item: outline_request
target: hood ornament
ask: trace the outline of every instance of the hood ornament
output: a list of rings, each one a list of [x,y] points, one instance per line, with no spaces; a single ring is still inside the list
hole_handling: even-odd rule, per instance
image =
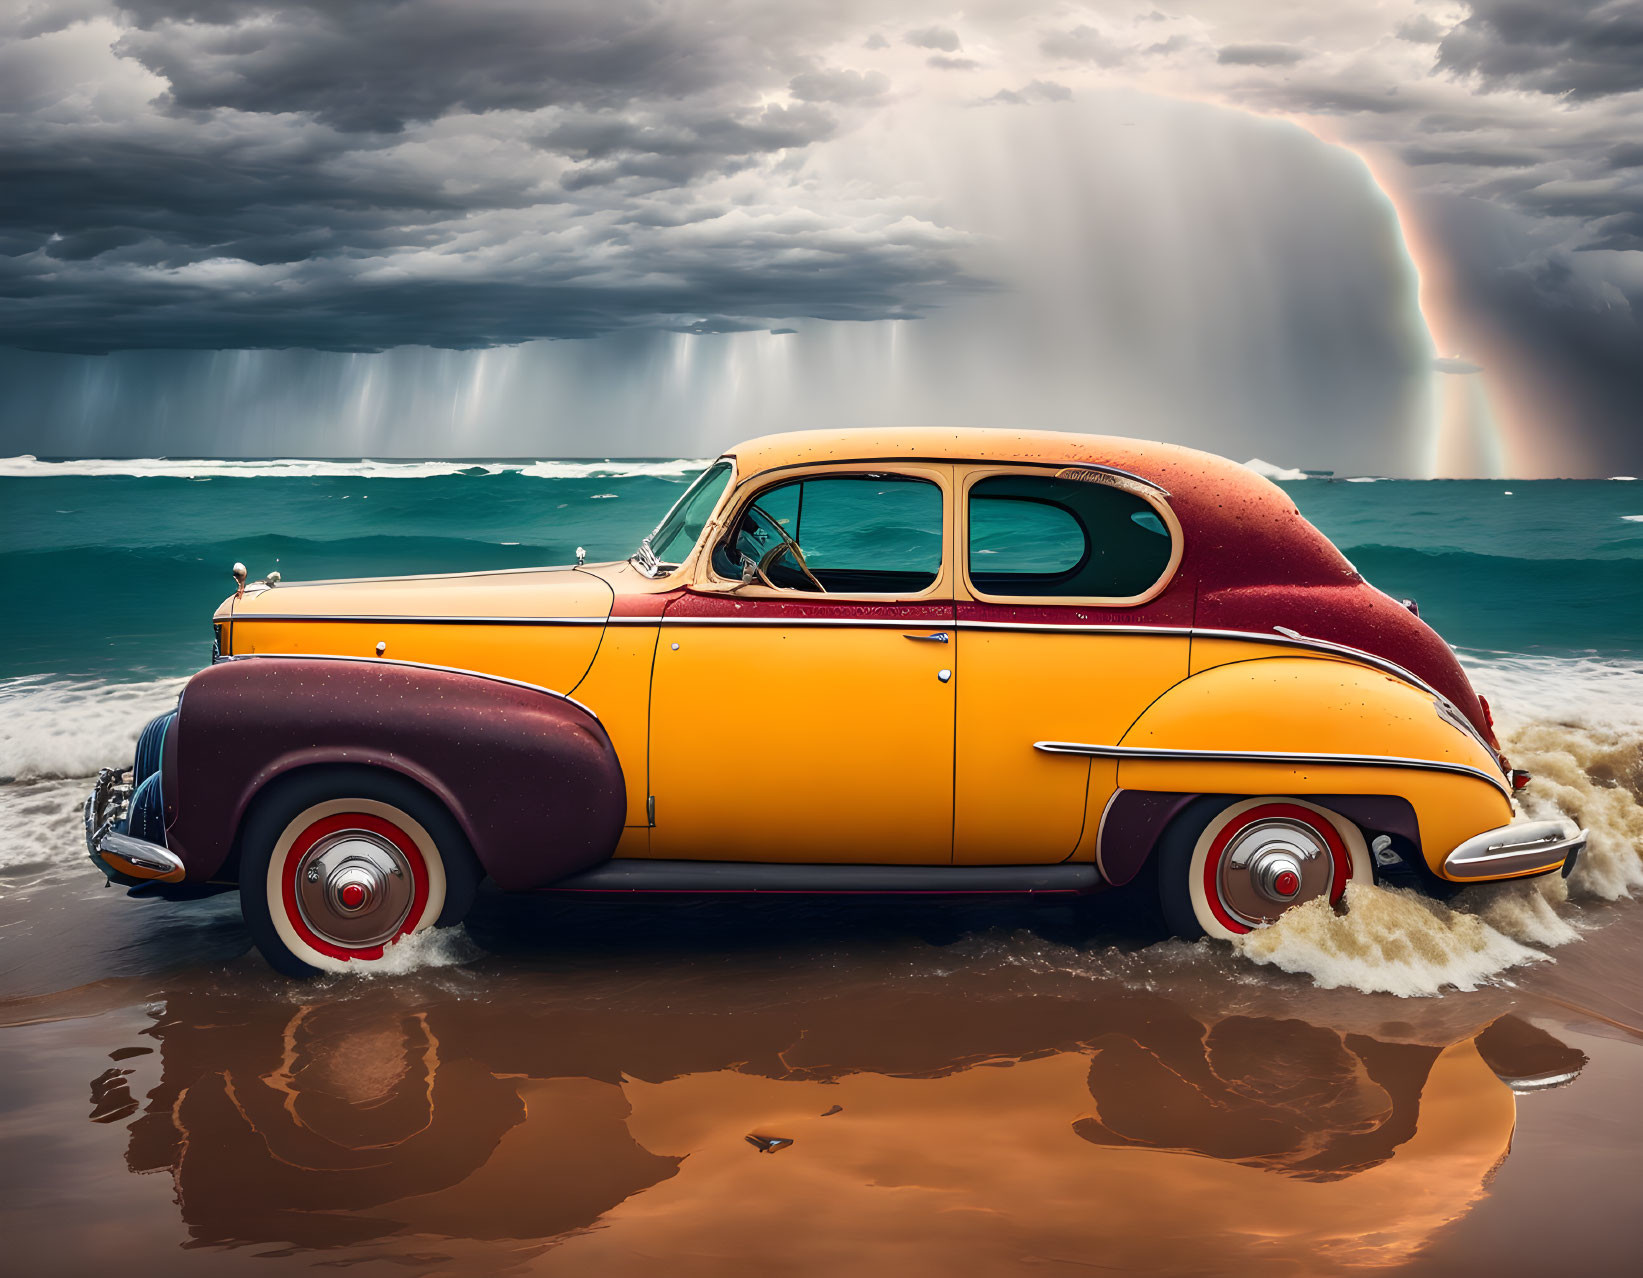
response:
[[[231,574],[236,583],[235,598],[243,597],[247,575],[247,570],[244,564],[240,562],[235,562],[232,567]]]

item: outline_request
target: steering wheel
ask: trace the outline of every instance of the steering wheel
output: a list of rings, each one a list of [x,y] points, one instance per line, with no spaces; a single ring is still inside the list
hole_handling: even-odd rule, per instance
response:
[[[798,544],[779,524],[767,516],[766,520],[781,540],[761,555],[755,566],[757,574],[768,588],[781,589],[769,577],[766,570],[783,554],[790,551],[798,568],[813,585],[818,592],[827,593],[826,587],[817,579],[806,563],[803,553]]]

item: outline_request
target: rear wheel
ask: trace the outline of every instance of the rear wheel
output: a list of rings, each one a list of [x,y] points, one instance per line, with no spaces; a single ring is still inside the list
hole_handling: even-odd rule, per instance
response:
[[[443,807],[419,787],[401,777],[368,769],[330,769],[297,777],[262,798],[247,821],[242,840],[240,887],[243,917],[259,949],[273,967],[290,977],[368,968],[383,959],[388,947],[407,935],[462,920],[477,886],[478,870],[461,830]]]
[[[1324,807],[1297,798],[1265,797],[1236,800],[1207,796],[1187,808],[1165,832],[1158,850],[1160,904],[1171,932],[1189,939],[1205,935],[1230,940],[1274,921],[1287,910],[1319,898],[1338,903],[1349,882],[1373,883],[1373,864],[1363,835],[1353,823]]]

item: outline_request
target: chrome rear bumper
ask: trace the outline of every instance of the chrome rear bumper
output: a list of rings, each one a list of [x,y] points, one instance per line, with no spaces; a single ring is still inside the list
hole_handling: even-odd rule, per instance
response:
[[[1459,845],[1444,860],[1442,870],[1447,878],[1463,881],[1503,878],[1562,870],[1567,873],[1586,844],[1588,834],[1566,818],[1516,823],[1478,834]]]
[[[102,769],[83,809],[88,852],[93,862],[112,880],[128,884],[149,882],[178,883],[184,878],[185,868],[180,859],[163,846],[140,840],[119,832],[115,828],[122,819],[131,796],[131,786],[125,781],[129,770]]]

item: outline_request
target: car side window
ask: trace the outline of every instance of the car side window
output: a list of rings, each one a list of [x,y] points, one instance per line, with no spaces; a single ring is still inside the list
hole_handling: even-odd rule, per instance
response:
[[[1149,501],[1119,486],[1079,479],[1011,474],[984,477],[971,486],[968,497],[968,572],[972,587],[981,594],[1015,597],[1131,598],[1146,593],[1170,566],[1173,550],[1170,531]]]
[[[865,472],[801,478],[766,489],[742,510],[713,555],[713,569],[721,578],[742,579],[744,560],[751,562],[755,579],[780,589],[822,593],[915,595],[927,589],[937,580],[942,562],[943,498],[941,488],[928,480],[896,474]]]

